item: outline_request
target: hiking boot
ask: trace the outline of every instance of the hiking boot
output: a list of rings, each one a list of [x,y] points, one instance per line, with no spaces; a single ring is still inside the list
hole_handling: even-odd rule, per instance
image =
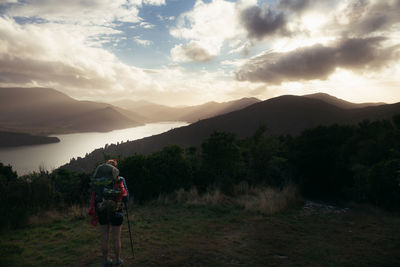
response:
[[[112,265],[112,259],[108,259],[104,261],[103,267],[111,267]]]
[[[123,260],[122,259],[118,259],[116,263],[113,265],[116,267],[122,266],[123,262]]]

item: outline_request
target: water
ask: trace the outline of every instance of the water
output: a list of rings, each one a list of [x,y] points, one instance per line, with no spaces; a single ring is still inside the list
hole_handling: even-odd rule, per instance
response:
[[[19,175],[23,175],[34,171],[38,171],[40,167],[50,171],[69,162],[71,158],[83,157],[95,149],[103,147],[107,144],[116,144],[117,142],[137,140],[149,136],[165,132],[171,129],[187,125],[187,122],[164,122],[160,123],[153,123],[142,126],[103,133],[82,133],[59,135],[54,135],[61,139],[59,143],[11,148],[0,149],[0,162],[7,165],[10,164]]]

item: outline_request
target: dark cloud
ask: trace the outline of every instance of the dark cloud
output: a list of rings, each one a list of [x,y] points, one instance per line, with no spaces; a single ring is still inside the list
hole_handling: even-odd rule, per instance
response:
[[[378,31],[384,31],[389,29],[395,24],[400,23],[400,0],[390,1],[381,1],[376,3],[372,3],[368,0],[359,0],[350,3],[347,9],[346,16],[350,22],[344,31],[347,34],[351,34],[357,36],[363,36],[371,34]]]
[[[366,68],[378,68],[383,65],[390,60],[393,50],[389,48],[382,48],[380,43],[387,39],[380,37],[374,37],[372,38],[360,38],[346,39],[339,42],[335,51],[335,59],[336,65],[340,67],[365,69]]]
[[[241,81],[246,80],[256,82],[263,82],[275,84],[279,84],[286,81],[296,81],[320,79],[325,79],[339,67],[354,70],[378,69],[392,60],[398,57],[399,46],[387,48],[383,48],[381,44],[385,39],[376,37],[377,38],[361,38],[345,39],[338,42],[332,46],[315,45],[310,47],[301,48],[287,53],[270,53],[262,55],[251,60],[236,73],[236,78]]]
[[[358,23],[358,27],[357,27],[360,32],[364,34],[374,32],[385,27],[389,22],[389,19],[386,14],[375,14],[367,16],[364,20],[363,20]]]
[[[247,80],[255,82],[265,82],[275,84],[279,84],[284,81],[291,80],[308,80],[326,77],[330,73],[334,71],[335,67],[330,60],[333,56],[334,52],[332,48],[321,46],[323,45],[315,45],[315,46],[297,50],[285,54],[281,53],[268,53],[253,59],[238,71],[236,74],[237,80]]]
[[[246,8],[242,11],[240,15],[240,19],[248,33],[249,38],[261,39],[269,35],[274,34],[278,32],[284,32],[286,24],[286,18],[284,13],[276,11],[266,6],[263,7],[254,6]]]
[[[306,9],[310,6],[311,2],[311,0],[280,0],[278,3],[278,7],[282,9],[283,9],[300,12]]]

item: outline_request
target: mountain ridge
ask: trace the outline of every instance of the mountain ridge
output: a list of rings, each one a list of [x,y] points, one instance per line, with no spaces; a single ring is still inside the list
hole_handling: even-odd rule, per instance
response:
[[[260,100],[253,98],[246,98],[223,103],[211,102],[201,105],[175,108],[158,105],[148,102],[144,102],[133,110],[127,110],[120,106],[116,106],[106,103],[83,100],[77,100],[57,90],[51,88],[33,87],[4,87],[0,89],[0,131],[11,133],[6,136],[12,144],[17,140],[24,140],[20,138],[11,138],[12,133],[22,133],[45,137],[51,134],[64,134],[82,132],[105,132],[114,130],[134,127],[153,122],[168,121],[194,121],[206,117],[210,117],[235,110],[240,109]],[[151,112],[145,115],[141,115],[143,108]]]
[[[120,112],[115,108],[108,104],[86,101],[78,101],[59,91],[49,88],[26,88],[14,87],[12,88],[0,88],[0,128],[9,131],[22,132],[34,134],[40,133],[46,135],[54,133],[86,132],[93,131],[108,131],[142,125],[143,123],[136,121]],[[86,123],[81,123],[85,117]]]
[[[344,124],[354,124],[366,119],[372,120],[381,119],[389,119],[395,114],[400,113],[400,103],[349,109],[344,109],[328,103],[322,100],[299,96],[285,95],[263,101],[233,112],[202,120],[184,127],[177,128],[164,133],[134,141],[124,143],[117,146],[113,145],[109,146],[106,150],[100,149],[96,150],[89,154],[87,158],[77,160],[64,166],[71,170],[89,172],[95,167],[95,164],[104,160],[103,153],[115,156],[128,156],[135,153],[142,154],[147,154],[162,149],[164,146],[173,144],[185,147],[198,146],[214,131],[224,131],[234,133],[239,139],[247,137],[253,134],[260,125],[265,125],[267,128],[267,133],[271,135],[296,135],[305,129],[315,127],[319,125]]]
[[[195,122],[199,120],[231,112],[232,111],[241,109],[253,104],[262,101],[256,98],[244,98],[225,102],[219,102],[211,101],[200,105],[172,107],[153,103],[146,101],[135,101],[125,100],[113,102],[111,103],[117,106],[119,105],[123,108],[131,111],[143,117],[148,118],[148,122],[171,121],[185,121],[191,123]]]
[[[374,106],[384,105],[387,103],[381,102],[359,103],[355,103],[344,100],[328,94],[319,92],[321,93],[318,93],[303,95],[305,97],[319,99],[324,101],[330,104],[332,104],[341,108],[347,109],[356,108],[361,108],[365,107]]]

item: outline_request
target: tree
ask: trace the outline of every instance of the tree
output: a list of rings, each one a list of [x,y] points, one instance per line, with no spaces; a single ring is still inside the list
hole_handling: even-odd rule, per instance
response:
[[[230,192],[233,185],[237,182],[241,175],[241,160],[240,150],[236,143],[235,134],[216,131],[207,139],[202,144],[202,165],[201,170],[203,177],[200,186],[215,186],[225,192]]]
[[[371,202],[379,206],[392,210],[400,210],[400,188],[398,184],[398,172],[400,169],[400,159],[394,159],[392,160],[385,160],[378,163],[369,168],[367,176],[368,180],[369,190],[368,194]]]
[[[5,166],[0,162],[0,214],[4,215],[0,221],[0,229],[7,227],[17,227],[25,224],[29,214],[28,211],[28,204],[29,190],[28,186],[26,182],[18,178],[17,174],[13,171],[11,166]]]
[[[350,140],[355,130],[350,126],[343,126],[333,125],[331,126],[321,126],[311,129],[306,130],[297,138],[290,154],[291,158],[291,164],[293,164],[296,171],[295,176],[304,194],[309,197],[341,199],[346,196],[345,192],[353,183],[353,179],[350,161],[351,154],[348,149]]]
[[[400,129],[400,114],[396,114],[398,115],[394,115],[392,118],[392,120],[395,126],[399,131]]]

